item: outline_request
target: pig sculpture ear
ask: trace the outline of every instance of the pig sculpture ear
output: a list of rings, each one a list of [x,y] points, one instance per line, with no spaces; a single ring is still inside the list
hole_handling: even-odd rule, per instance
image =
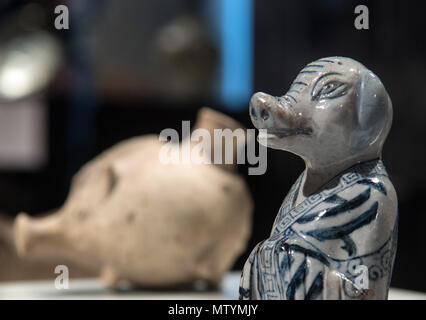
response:
[[[352,147],[354,152],[359,152],[371,145],[376,145],[380,150],[390,128],[392,117],[392,108],[390,99],[381,81],[375,74],[368,70],[362,72],[358,81],[355,113],[357,122],[356,128],[354,131],[355,135],[353,139]]]

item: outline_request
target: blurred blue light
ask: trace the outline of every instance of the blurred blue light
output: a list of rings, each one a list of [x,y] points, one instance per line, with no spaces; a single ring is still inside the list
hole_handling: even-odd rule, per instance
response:
[[[252,92],[253,78],[253,0],[220,0],[220,10],[221,20],[220,33],[221,45],[221,74],[220,78],[221,84],[221,100],[225,107],[232,111],[240,111],[246,109]]]

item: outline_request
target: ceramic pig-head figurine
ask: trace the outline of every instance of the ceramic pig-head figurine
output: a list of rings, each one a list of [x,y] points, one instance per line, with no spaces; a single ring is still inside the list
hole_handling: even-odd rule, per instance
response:
[[[164,288],[189,284],[201,279],[212,285],[217,285],[246,245],[251,226],[252,201],[244,180],[227,166],[189,163],[164,164],[160,160],[160,154],[168,144],[162,141],[154,134],[126,140],[107,150],[85,165],[73,178],[70,193],[64,205],[57,212],[41,218],[34,218],[23,213],[18,216],[15,223],[15,241],[19,254],[24,257],[43,257],[49,255],[62,255],[70,260],[100,272],[107,285],[114,287],[122,280],[126,280],[137,286]],[[220,113],[204,107],[198,115],[196,127],[212,131],[216,129],[236,129],[242,127],[239,123]],[[179,153],[187,140],[168,147]]]
[[[285,150],[296,154],[305,160],[306,167],[285,198],[274,223],[270,238],[257,245],[253,250],[244,268],[240,289],[240,299],[386,299],[390,282],[397,241],[397,199],[395,191],[381,160],[382,147],[392,124],[392,103],[382,83],[377,76],[361,64],[351,59],[342,57],[328,57],[308,64],[300,72],[285,95],[276,97],[263,93],[256,93],[250,100],[250,115],[255,128],[262,129],[259,135],[259,142],[272,148]]]
[[[339,57],[331,57],[318,60],[307,65],[298,75],[285,95],[281,97],[276,97],[263,93],[256,93],[252,98],[250,104],[250,115],[254,125],[259,129],[267,129],[267,136],[259,135],[259,142],[267,143],[267,147],[289,151],[298,155],[304,159],[307,165],[317,171],[323,171],[323,168],[334,167],[332,171],[341,170],[352,164],[380,157],[383,145],[392,123],[392,103],[383,85],[378,77],[360,63],[349,58]]]

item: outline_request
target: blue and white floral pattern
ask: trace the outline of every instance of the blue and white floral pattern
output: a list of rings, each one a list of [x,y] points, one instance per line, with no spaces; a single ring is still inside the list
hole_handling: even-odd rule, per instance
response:
[[[334,179],[318,193],[312,195],[299,204],[294,205],[302,181],[303,173],[298,179],[285,199],[278,213],[271,232],[270,238],[260,243],[254,248],[245,265],[240,283],[240,299],[386,299],[392,272],[392,268],[396,250],[397,232],[397,219],[396,194],[381,160],[376,160],[356,165]],[[365,266],[368,271],[368,288],[357,287],[358,266]]]

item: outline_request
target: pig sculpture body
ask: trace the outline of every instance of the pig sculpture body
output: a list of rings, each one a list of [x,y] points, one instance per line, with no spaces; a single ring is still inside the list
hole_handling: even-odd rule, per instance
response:
[[[255,128],[267,130],[259,133],[259,142],[273,148],[294,152],[305,160],[306,168],[294,184],[278,212],[270,237],[256,246],[245,264],[240,285],[240,299],[387,299],[396,249],[397,233],[397,199],[395,191],[381,160],[382,147],[392,123],[392,106],[390,98],[378,77],[358,62],[348,58],[330,57],[308,64],[299,74],[292,84],[289,91],[282,97],[275,97],[262,93],[256,93],[250,101],[250,115]]]
[[[251,226],[252,200],[243,179],[232,171],[232,165],[223,166],[210,164],[165,164],[159,161],[160,150],[165,145],[158,136],[150,135],[125,141],[104,152],[84,166],[74,178],[67,201],[59,211],[43,218],[31,218],[25,214],[20,214],[15,223],[15,242],[20,255],[26,257],[38,257],[61,254],[71,260],[95,270],[99,270],[107,285],[115,287],[124,279],[138,286],[161,288],[186,285],[198,280],[204,280],[213,285],[217,285],[245,247]],[[236,121],[204,107],[198,116],[196,127],[209,130],[227,128],[233,130],[241,126]],[[181,150],[181,143],[174,147]],[[182,143],[191,143],[188,138]],[[200,157],[208,156],[200,153]]]

